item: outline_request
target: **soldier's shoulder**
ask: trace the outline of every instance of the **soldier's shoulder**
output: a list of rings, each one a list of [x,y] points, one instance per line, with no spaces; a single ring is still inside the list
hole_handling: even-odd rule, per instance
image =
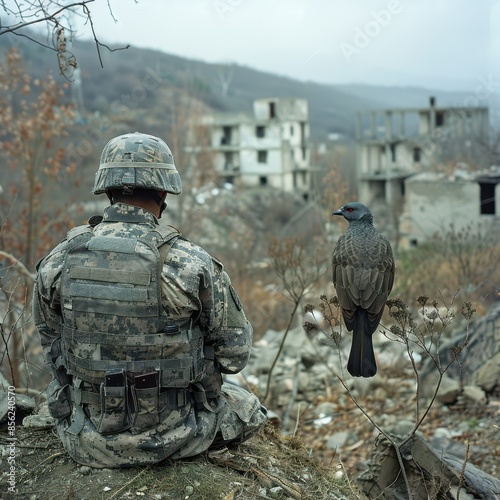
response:
[[[67,239],[64,239],[50,251],[48,255],[40,260],[37,265],[37,269],[50,263],[55,263],[59,261],[62,262],[67,251],[68,242]]]
[[[40,260],[36,266],[37,270],[51,268],[56,268],[62,266],[68,249],[68,242],[73,238],[78,235],[91,230],[89,225],[81,225],[73,228],[69,230],[66,237],[50,251],[48,255]]]
[[[191,259],[207,265],[212,264],[223,266],[222,265],[219,260],[213,256],[201,246],[182,236],[179,236],[175,241],[172,248],[174,252],[184,253],[186,255],[191,257]]]
[[[175,240],[173,247],[178,250],[183,250],[188,252],[195,256],[203,258],[210,255],[204,248],[183,236],[179,235]]]

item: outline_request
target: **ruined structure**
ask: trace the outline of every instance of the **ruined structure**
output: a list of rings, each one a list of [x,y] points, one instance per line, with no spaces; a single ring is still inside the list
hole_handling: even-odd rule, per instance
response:
[[[306,100],[294,98],[267,98],[254,101],[252,115],[241,113],[223,113],[207,115],[202,122],[210,128],[211,142],[210,147],[215,156],[216,171],[223,182],[247,187],[264,186],[272,186],[288,192],[298,192],[307,200],[311,186],[311,175],[309,135],[308,106]]]
[[[447,227],[450,222],[475,223],[500,214],[500,206],[497,202],[500,173],[495,168],[482,172],[477,171],[480,141],[486,142],[489,131],[488,107],[437,107],[435,99],[431,97],[427,108],[389,109],[358,112],[356,117],[357,167],[359,200],[371,207],[382,206],[381,212],[388,214],[386,222],[387,230],[405,246],[413,246],[431,236],[439,228],[435,226],[435,222]],[[440,171],[439,165],[454,162],[453,174]],[[456,166],[457,157],[469,163]]]

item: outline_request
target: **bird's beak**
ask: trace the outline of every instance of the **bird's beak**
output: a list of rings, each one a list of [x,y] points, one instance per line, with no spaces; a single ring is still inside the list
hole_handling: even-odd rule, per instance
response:
[[[341,208],[337,210],[333,212],[332,211],[332,215],[337,215],[341,216],[343,215],[342,208]]]

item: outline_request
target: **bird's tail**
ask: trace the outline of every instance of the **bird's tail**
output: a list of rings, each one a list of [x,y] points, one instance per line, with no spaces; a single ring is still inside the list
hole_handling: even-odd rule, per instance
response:
[[[347,368],[349,373],[355,377],[363,377],[368,378],[374,376],[377,371],[377,367],[373,347],[372,338],[372,334],[368,333],[369,329],[368,322],[368,314],[365,310],[358,308],[355,312],[354,324],[352,342]]]

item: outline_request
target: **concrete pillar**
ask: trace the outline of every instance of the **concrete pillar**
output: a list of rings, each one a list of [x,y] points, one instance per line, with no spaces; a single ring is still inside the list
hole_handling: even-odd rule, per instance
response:
[[[430,103],[429,124],[429,134],[433,134],[436,124],[435,102],[435,97],[430,97]]]
[[[386,111],[385,114],[385,158],[385,172],[387,177],[390,178],[392,171],[392,158],[390,145],[392,140],[392,111]]]

